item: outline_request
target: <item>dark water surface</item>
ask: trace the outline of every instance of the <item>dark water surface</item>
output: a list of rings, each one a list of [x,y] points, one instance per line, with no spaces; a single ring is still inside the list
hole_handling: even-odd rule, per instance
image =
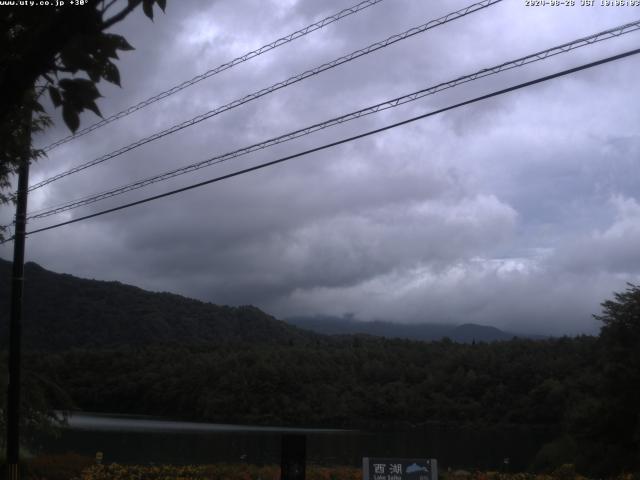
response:
[[[308,462],[325,465],[345,465],[360,466],[364,456],[394,457],[425,457],[438,459],[441,468],[458,468],[505,469],[504,459],[509,458],[508,470],[521,471],[527,468],[542,445],[553,438],[552,431],[522,427],[466,428],[436,425],[406,431],[372,432],[350,430],[304,429],[178,422],[138,417],[127,417],[92,414],[75,414],[69,418],[69,428],[65,429],[59,438],[42,439],[40,447],[45,453],[59,453],[74,452],[93,457],[98,450],[104,453],[104,462],[148,464],[203,464],[219,462],[235,463],[242,462],[257,464],[278,464],[280,460],[280,444],[283,433],[306,434]]]

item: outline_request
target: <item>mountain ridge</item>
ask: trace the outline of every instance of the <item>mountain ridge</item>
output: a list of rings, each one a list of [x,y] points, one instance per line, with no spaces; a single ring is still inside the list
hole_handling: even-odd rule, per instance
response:
[[[391,322],[378,320],[372,321],[362,321],[347,317],[319,316],[300,316],[284,318],[285,322],[303,329],[326,335],[343,335],[362,334],[375,336],[423,341],[438,341],[446,338],[459,343],[506,341],[515,338],[543,339],[547,337],[536,335],[524,335],[507,332],[492,326],[469,323],[460,324],[420,323],[411,324]]]
[[[267,343],[271,344],[316,343],[328,335],[365,335],[421,341],[438,341],[446,338],[461,343],[505,341],[517,336],[490,326],[471,324],[454,325],[444,324],[405,324],[379,321],[365,322],[343,317],[318,316],[296,317],[280,320],[251,305],[233,307],[213,304],[167,292],[153,292],[119,282],[80,278],[69,274],[52,272],[33,262],[26,262],[25,267],[25,278],[23,334],[25,348],[46,351],[58,351],[76,348],[107,348],[161,344]],[[0,338],[7,339],[8,326],[11,262],[0,259]]]
[[[39,350],[63,350],[73,348],[99,348],[125,346],[137,346],[158,343],[180,343],[195,344],[228,342],[279,343],[312,341],[318,334],[305,331],[281,321],[253,306],[221,306],[165,292],[150,292],[134,286],[114,281],[89,280],[66,274],[52,272],[33,262],[26,262],[25,275],[23,334],[25,348]],[[0,337],[7,337],[10,294],[11,263],[0,258]]]

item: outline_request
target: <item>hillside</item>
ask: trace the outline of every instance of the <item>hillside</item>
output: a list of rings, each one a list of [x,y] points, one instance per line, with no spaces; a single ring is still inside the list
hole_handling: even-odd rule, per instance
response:
[[[408,324],[378,321],[361,321],[342,317],[320,316],[312,316],[310,317],[294,317],[285,319],[286,322],[297,327],[328,335],[340,335],[363,334],[392,338],[426,341],[437,341],[446,337],[460,343],[503,341],[512,339],[516,335],[506,332],[494,327],[474,324],[454,325],[438,324],[434,323]]]
[[[636,397],[629,393],[629,406],[623,411],[616,405],[629,374],[619,377],[620,365],[609,360],[601,338],[587,337],[486,342],[481,335],[496,335],[492,328],[466,324],[448,331],[447,337],[471,334],[476,343],[432,342],[382,338],[371,335],[327,337],[286,324],[253,307],[218,306],[167,293],[154,293],[116,282],[94,281],[51,272],[31,262],[26,265],[23,375],[25,398],[30,408],[76,409],[109,413],[150,415],[187,420],[241,424],[334,427],[395,430],[407,428],[418,430],[434,425],[471,428],[521,426],[530,432],[543,431],[553,443],[546,444],[534,460],[543,466],[564,464],[577,458],[576,464],[589,466],[601,445],[596,442],[578,459],[568,448],[585,438],[582,425],[591,426],[588,434],[604,432],[606,443],[616,446],[612,458],[623,458],[632,433],[618,441],[618,431],[602,430],[602,412],[611,411],[632,425],[637,416]],[[10,264],[0,260],[0,327],[6,341]],[[406,326],[392,325],[396,334]]]
[[[92,348],[166,343],[263,342],[276,344],[309,340],[315,335],[282,322],[252,306],[230,307],[211,304],[168,293],[155,293],[119,283],[82,279],[70,275],[51,272],[34,263],[26,263],[25,268],[25,286],[23,331],[25,348],[40,350],[63,350],[71,348]],[[0,337],[6,340],[9,310],[11,263],[0,259]]]
[[[249,344],[243,349],[233,345],[203,346],[153,346],[126,350],[76,350],[49,355],[33,354],[25,358],[25,365],[64,390],[78,407],[87,411],[150,415],[220,423],[361,428],[386,426],[402,428],[434,422],[470,425],[496,425],[513,424],[558,427],[567,408],[581,402],[581,383],[593,375],[595,339],[591,337],[537,341],[525,340],[470,344],[447,342],[417,342],[368,336],[337,338],[330,342],[286,345]]]

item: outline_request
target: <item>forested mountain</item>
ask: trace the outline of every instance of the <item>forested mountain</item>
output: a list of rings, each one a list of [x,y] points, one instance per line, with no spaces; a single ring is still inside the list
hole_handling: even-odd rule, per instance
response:
[[[335,335],[365,334],[383,337],[427,341],[435,341],[447,338],[459,343],[485,342],[509,340],[518,335],[503,331],[495,327],[473,324],[456,325],[432,323],[408,324],[380,321],[360,321],[345,317],[321,316],[286,317],[284,321],[295,326],[322,334]]]
[[[517,426],[542,435],[549,441],[531,461],[535,468],[552,468],[565,463],[576,463],[583,472],[603,472],[618,468],[620,455],[603,458],[594,455],[605,441],[610,452],[617,453],[619,448],[612,446],[617,434],[601,437],[594,426],[599,428],[602,375],[598,366],[597,338],[590,337],[461,344],[447,340],[431,343],[366,336],[319,337],[316,342],[277,344],[254,343],[241,345],[165,346],[74,351],[26,356],[25,379],[47,378],[47,384],[41,387],[55,407],[124,414],[141,414],[201,421],[261,425],[315,426],[383,430],[446,428],[511,428]],[[54,398],[55,391],[63,391],[69,396]],[[584,436],[597,431],[596,442]]]
[[[518,425],[533,429],[544,428],[558,435],[538,453],[538,466],[575,463],[584,471],[599,475],[640,467],[638,428],[640,424],[640,355],[637,346],[640,339],[640,287],[632,286],[603,305],[601,337],[589,337],[483,342],[479,335],[473,343],[457,343],[449,339],[431,342],[384,338],[367,335],[324,335],[308,332],[279,321],[256,308],[217,306],[166,293],[153,293],[115,282],[102,282],[53,273],[31,263],[26,265],[24,387],[26,403],[42,411],[46,406],[118,413],[138,413],[210,421],[275,425],[380,428],[417,428],[435,422],[447,425]],[[6,336],[10,264],[0,261],[0,327]],[[476,336],[483,329],[471,328]]]
[[[428,343],[367,337],[346,337],[317,343],[277,345],[272,344],[151,347],[123,350],[78,351],[30,356],[26,363],[31,371],[39,372],[68,392],[77,406],[85,410],[156,415],[226,423],[275,424],[336,427],[397,426],[415,426],[431,422],[442,422],[482,425],[513,424],[559,426],[569,405],[577,405],[581,400],[583,382],[593,374],[594,337],[541,341],[519,340],[495,343],[459,344],[448,341]]]
[[[314,334],[304,331],[280,321],[252,306],[232,307],[215,305],[168,293],[155,293],[119,283],[82,279],[70,275],[51,272],[34,263],[26,263],[25,268],[25,286],[23,331],[25,348],[36,350],[62,350],[72,348],[88,348],[167,343],[252,342],[284,343],[314,338]],[[0,338],[6,339],[8,325],[11,263],[0,259]]]
[[[231,307],[211,304],[168,293],[155,293],[121,283],[83,279],[70,275],[51,272],[30,261],[25,265],[24,344],[27,349],[54,351],[75,348],[100,348],[127,345],[148,345],[164,343],[256,342],[284,343],[294,341],[310,340],[316,337],[310,331],[321,334],[338,335],[360,334],[425,341],[439,340],[446,337],[458,342],[509,340],[515,336],[493,327],[469,324],[457,326],[451,325],[427,324],[412,325],[387,322],[363,322],[342,318],[321,316],[289,318],[283,323],[253,306]],[[11,263],[0,259],[0,338],[6,338],[9,301]]]

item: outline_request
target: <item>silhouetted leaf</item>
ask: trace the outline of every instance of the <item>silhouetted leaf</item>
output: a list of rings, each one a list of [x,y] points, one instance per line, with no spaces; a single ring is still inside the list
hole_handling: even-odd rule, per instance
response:
[[[85,105],[85,107],[93,112],[97,115],[101,117],[102,117],[102,115],[95,101],[88,101]]]
[[[88,68],[91,64],[91,60],[80,38],[76,38],[68,43],[60,52],[60,58],[65,67],[73,73],[77,72],[79,70]]]
[[[106,43],[115,50],[121,50],[125,51],[134,50],[134,47],[129,44],[127,40],[123,37],[119,35],[113,34],[104,34],[103,36]],[[110,55],[113,58],[118,58]],[[111,50],[108,51],[111,53]]]
[[[53,104],[56,108],[60,106],[62,103],[62,99],[59,91],[56,87],[52,86],[49,86],[48,91]]]
[[[111,62],[107,62],[104,66],[102,77],[109,82],[117,85],[121,87],[120,79],[120,75],[118,70],[116,66]]]
[[[59,82],[59,86],[62,88],[63,108],[71,108],[77,113],[81,113],[84,109],[88,109],[101,116],[100,112],[94,101],[101,96],[95,85],[91,80],[83,79],[64,79]]]
[[[75,133],[79,126],[79,118],[78,114],[74,108],[69,105],[64,105],[62,112],[63,118],[67,126]]]
[[[143,10],[144,14],[150,19],[153,20],[153,6],[154,0],[143,0]]]
[[[94,63],[89,67],[85,69],[85,70],[91,81],[96,83],[99,82],[102,75],[102,70],[99,65],[98,65]]]
[[[108,59],[110,58],[115,59],[119,59],[117,52],[117,46],[118,42],[109,35],[105,34],[106,35],[101,35],[99,42],[99,50],[102,58]]]
[[[42,106],[39,102],[35,101],[31,104],[33,111],[41,113],[46,113],[45,109]]]
[[[156,1],[158,5],[161,9],[164,12],[166,8],[166,0],[156,0]]]

